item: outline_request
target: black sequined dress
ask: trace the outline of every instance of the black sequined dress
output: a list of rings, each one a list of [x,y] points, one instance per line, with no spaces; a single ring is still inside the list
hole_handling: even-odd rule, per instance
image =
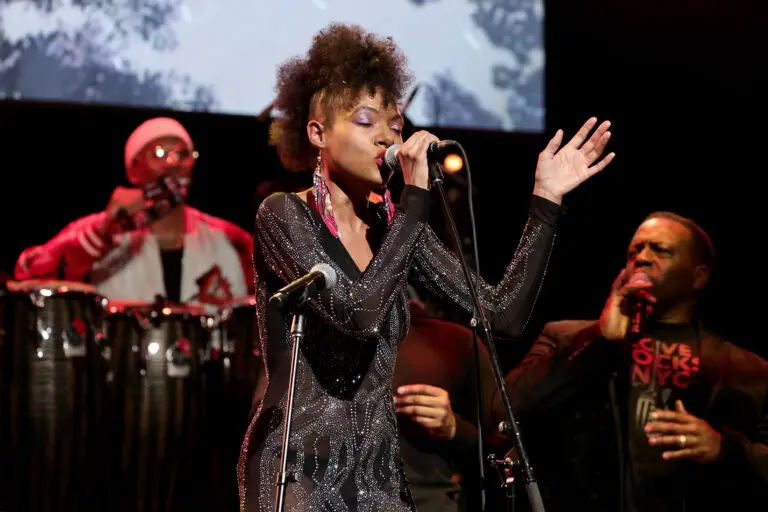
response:
[[[268,307],[268,299],[279,287],[308,273],[319,262],[332,265],[338,274],[336,286],[313,300],[307,319],[306,335],[299,358],[288,464],[297,480],[287,486],[285,512],[324,511],[395,512],[410,510],[409,495],[404,481],[392,395],[392,382],[398,344],[405,337],[410,323],[406,291],[408,281],[418,281],[439,296],[471,312],[471,299],[458,259],[444,247],[427,224],[430,206],[429,191],[406,185],[395,216],[366,270],[361,272],[340,241],[331,234],[317,211],[294,194],[275,194],[263,201],[256,218],[254,253],[257,277],[258,327],[268,378],[265,396],[247,431],[238,467],[242,511],[268,511],[273,510],[289,375],[291,316]],[[534,195],[525,229],[513,260],[498,287],[478,281],[478,289],[495,331],[514,335],[523,330],[540,289],[554,239],[559,206]]]

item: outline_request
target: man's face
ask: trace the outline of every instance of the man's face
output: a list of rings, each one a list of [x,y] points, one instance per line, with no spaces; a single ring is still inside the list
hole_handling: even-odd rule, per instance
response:
[[[176,172],[183,177],[189,177],[193,168],[197,154],[189,148],[184,141],[176,137],[163,137],[154,140],[143,147],[135,159],[130,174],[132,183],[140,187],[155,181],[170,172]]]
[[[629,246],[626,264],[627,280],[632,281],[634,275],[641,273],[648,275],[654,283],[653,293],[660,305],[674,306],[682,302],[695,299],[696,291],[706,285],[706,278],[701,274],[706,267],[697,264],[694,260],[691,232],[685,226],[673,220],[661,218],[646,220],[637,230]]]

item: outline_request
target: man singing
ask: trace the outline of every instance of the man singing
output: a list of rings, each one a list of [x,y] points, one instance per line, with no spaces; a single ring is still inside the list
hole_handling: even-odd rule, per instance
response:
[[[142,123],[129,137],[125,146],[125,167],[128,180],[135,188],[116,187],[105,211],[87,216],[73,222],[46,244],[25,249],[17,261],[15,276],[18,280],[35,279],[60,279],[93,283],[104,296],[113,299],[153,301],[160,295],[170,302],[218,303],[253,293],[252,236],[234,224],[199,211],[185,204],[186,191],[197,154],[190,136],[180,123],[171,118],[155,118]],[[164,183],[176,183],[179,188],[179,200],[171,203],[167,211],[131,228],[120,230],[114,227],[147,211],[147,191]]]
[[[511,397],[524,428],[530,432],[531,455],[543,487],[547,511],[572,510],[647,512],[717,510],[764,510],[768,501],[768,363],[757,355],[736,346],[703,329],[695,308],[713,269],[714,254],[709,237],[695,222],[672,213],[661,212],[650,215],[638,228],[630,244],[625,267],[614,284],[599,321],[565,321],[548,324],[521,364],[506,378]],[[630,317],[639,318],[639,334],[633,336]],[[639,304],[641,315],[635,317],[632,305]]]

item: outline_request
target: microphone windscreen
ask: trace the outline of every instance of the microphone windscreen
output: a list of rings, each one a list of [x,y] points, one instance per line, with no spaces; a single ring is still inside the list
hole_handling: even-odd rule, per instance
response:
[[[646,283],[653,284],[653,280],[645,273],[641,272],[637,272],[632,275],[629,280],[628,284],[637,284]]]
[[[401,172],[399,157],[398,159],[398,152],[401,146],[402,145],[397,144],[393,144],[387,148],[384,157],[384,164],[390,171]]]
[[[328,264],[324,263],[318,263],[310,269],[310,273],[315,272],[319,272],[323,274],[325,283],[325,288],[330,291],[335,286],[337,279],[337,274],[333,267]]]

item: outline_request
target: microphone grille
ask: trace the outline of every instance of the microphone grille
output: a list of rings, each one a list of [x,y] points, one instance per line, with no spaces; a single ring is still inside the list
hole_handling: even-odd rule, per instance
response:
[[[401,145],[397,144],[393,144],[387,148],[384,157],[384,163],[387,168],[392,171],[401,171],[400,164],[397,153]]]
[[[337,274],[334,268],[328,264],[324,263],[319,263],[312,267],[311,272],[319,272],[324,275],[325,288],[329,290],[333,289],[336,283],[337,279]]]

